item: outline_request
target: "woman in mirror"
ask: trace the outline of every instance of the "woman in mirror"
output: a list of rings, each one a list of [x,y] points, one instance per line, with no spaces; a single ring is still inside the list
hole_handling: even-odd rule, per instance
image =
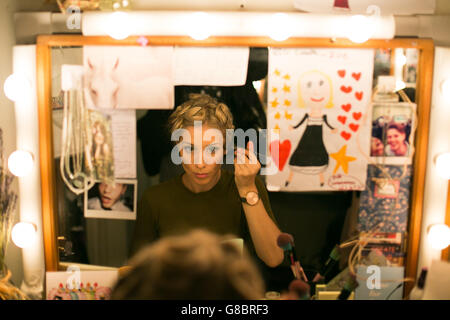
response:
[[[280,233],[275,221],[264,184],[257,175],[261,167],[253,151],[253,145],[250,141],[246,149],[238,148],[234,156],[234,173],[223,169],[222,165],[227,131],[233,129],[233,118],[228,107],[207,95],[195,94],[187,101],[178,107],[168,120],[173,141],[177,142],[171,157],[174,163],[181,162],[184,173],[170,180],[149,188],[143,195],[138,205],[136,226],[132,250],[133,254],[145,245],[165,236],[183,234],[194,229],[203,228],[220,235],[232,234],[243,239],[249,251],[256,254],[267,266],[274,267],[280,264],[284,257],[283,252],[277,245],[277,238]]]

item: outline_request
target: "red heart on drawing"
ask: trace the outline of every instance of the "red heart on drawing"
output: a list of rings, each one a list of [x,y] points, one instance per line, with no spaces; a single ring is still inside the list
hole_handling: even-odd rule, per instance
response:
[[[352,134],[345,131],[342,131],[340,135],[346,140],[348,141],[350,139],[351,135]]]
[[[340,123],[345,124],[347,117],[343,116],[338,116],[338,118],[337,118],[339,122],[342,122]]]
[[[343,91],[345,93],[350,93],[352,91],[352,87],[351,86],[347,86],[347,87],[343,85],[340,87],[341,91]]]
[[[353,123],[352,122],[349,126],[350,129],[355,132],[358,130],[359,126],[359,125]]]
[[[284,140],[280,145],[280,140],[275,140],[270,143],[269,148],[270,153],[272,158],[279,169],[281,171],[282,171],[288,159],[290,152],[291,148],[291,144],[290,140]]]
[[[355,112],[353,113],[353,117],[355,120],[359,120],[361,118],[362,114],[361,112]]]
[[[346,71],[344,70],[338,70],[338,75],[343,78],[345,75]]]
[[[347,112],[350,111],[351,107],[351,104],[347,104],[345,105],[341,105],[341,108],[345,111]]]
[[[352,77],[356,80],[358,81],[360,79],[361,75],[360,71],[359,73],[352,73]]]
[[[355,92],[355,97],[360,101],[361,100],[363,96],[363,92]]]

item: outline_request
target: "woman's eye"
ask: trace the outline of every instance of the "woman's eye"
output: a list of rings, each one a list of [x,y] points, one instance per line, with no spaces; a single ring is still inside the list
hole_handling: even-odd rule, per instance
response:
[[[307,87],[310,88],[311,88],[311,87],[312,84],[310,80],[307,84]]]
[[[193,147],[191,146],[185,146],[184,145],[183,150],[189,153],[191,153],[193,151]]]
[[[320,80],[319,84],[321,87],[324,83],[324,81],[322,80]]]
[[[208,153],[213,154],[218,151],[218,148],[216,147],[208,147],[207,150]]]

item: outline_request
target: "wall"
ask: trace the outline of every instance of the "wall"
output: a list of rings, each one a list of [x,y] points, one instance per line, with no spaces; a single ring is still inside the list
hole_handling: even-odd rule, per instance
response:
[[[3,84],[5,80],[12,72],[12,49],[15,44],[13,12],[16,10],[16,1],[12,0],[0,0],[0,52],[2,52],[2,57],[0,60],[0,126],[3,130],[4,150],[3,150],[5,158],[16,149],[16,122],[15,118],[14,105],[5,95],[3,89]],[[13,282],[19,287],[23,279],[22,258],[22,251],[11,242],[7,248],[6,263],[9,269],[13,271],[12,278]],[[19,218],[19,208],[17,205],[15,219],[16,223]],[[16,179],[14,185],[15,192],[18,192],[18,184]]]

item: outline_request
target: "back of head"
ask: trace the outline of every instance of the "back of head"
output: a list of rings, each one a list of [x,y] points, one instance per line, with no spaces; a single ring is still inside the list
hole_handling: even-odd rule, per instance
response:
[[[226,238],[220,237],[206,231],[198,230],[183,236],[168,237],[144,248],[133,257],[130,262],[131,268],[123,278],[119,280],[113,291],[112,299],[161,299],[168,300],[177,299],[196,300],[209,299],[213,300],[226,299],[232,300],[253,299],[261,299],[264,294],[264,285],[260,273],[245,252],[243,256],[239,249],[231,243],[223,242]]]

